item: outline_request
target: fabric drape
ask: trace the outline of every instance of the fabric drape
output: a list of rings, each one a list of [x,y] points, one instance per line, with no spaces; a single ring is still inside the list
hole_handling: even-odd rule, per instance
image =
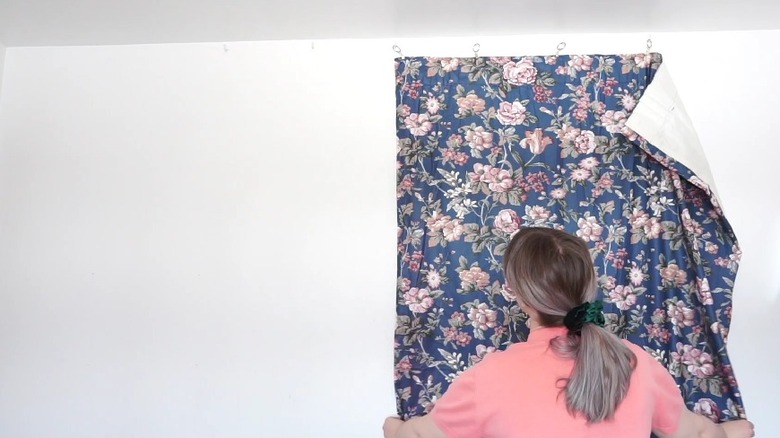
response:
[[[652,107],[643,97],[661,65],[660,54],[632,55],[447,58],[420,57],[396,59],[398,249],[397,318],[395,353],[395,380],[399,413],[406,418],[428,412],[456,375],[494,351],[527,339],[525,316],[507,294],[500,265],[508,240],[521,226],[553,227],[573,233],[588,243],[594,261],[608,329],[641,346],[664,364],[677,382],[688,407],[717,421],[744,416],[741,398],[726,349],[731,312],[731,293],[741,254],[736,239],[713,192],[710,178],[703,179],[641,134],[652,131],[653,119],[636,117],[641,132],[632,131],[630,119],[637,106]]]

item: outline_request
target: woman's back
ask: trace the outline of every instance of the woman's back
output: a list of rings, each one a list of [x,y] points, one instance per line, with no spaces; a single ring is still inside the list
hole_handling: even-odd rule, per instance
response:
[[[574,365],[573,359],[563,358],[550,349],[550,340],[557,336],[566,336],[566,327],[533,329],[527,342],[512,345],[505,351],[492,354],[456,379],[447,392],[436,404],[431,414],[435,423],[450,438],[573,437],[597,437],[648,438],[652,430],[671,434],[676,430],[683,406],[679,390],[665,368],[639,347],[626,342],[637,358],[626,397],[618,406],[613,419],[589,425],[582,415],[572,416],[567,410],[565,397],[561,390]]]

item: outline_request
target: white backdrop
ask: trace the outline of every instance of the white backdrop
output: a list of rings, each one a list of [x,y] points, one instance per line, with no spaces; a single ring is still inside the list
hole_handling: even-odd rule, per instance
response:
[[[395,269],[395,170],[393,42],[408,55],[470,55],[473,42],[480,42],[483,55],[550,54],[561,39],[568,41],[567,53],[643,52],[647,34],[444,39],[315,41],[104,47],[18,48],[7,49],[0,117],[0,437],[379,437],[383,416],[393,413],[392,361]],[[727,213],[745,253],[736,286],[730,352],[751,419],[757,423],[758,437],[780,436],[780,423],[772,405],[780,386],[775,367],[780,357],[775,334],[780,306],[780,205],[776,202],[778,154],[774,145],[780,90],[773,79],[780,66],[780,32],[654,34],[655,49],[663,53],[706,151]]]

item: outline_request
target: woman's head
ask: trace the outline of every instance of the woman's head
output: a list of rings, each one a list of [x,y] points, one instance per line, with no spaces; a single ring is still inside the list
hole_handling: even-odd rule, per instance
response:
[[[538,315],[538,323],[543,326],[558,326],[563,324],[563,319],[569,310],[584,302],[593,300],[597,296],[593,263],[587,247],[581,239],[562,231],[545,228],[522,228],[512,239],[506,250],[504,260],[504,270],[507,284],[522,306],[532,308]]]
[[[539,326],[561,326],[568,312],[576,312],[579,305],[596,299],[596,290],[594,266],[587,247],[581,239],[561,231],[544,228],[523,228],[513,237],[505,253],[504,270],[508,285],[521,305],[536,318]],[[631,375],[636,358],[632,351],[615,336],[601,326],[586,323],[575,330],[570,329],[567,335],[551,339],[550,348],[561,356],[573,359],[575,363],[562,391],[565,395],[568,410],[573,414],[582,414],[591,424],[612,418],[618,406],[627,394]]]

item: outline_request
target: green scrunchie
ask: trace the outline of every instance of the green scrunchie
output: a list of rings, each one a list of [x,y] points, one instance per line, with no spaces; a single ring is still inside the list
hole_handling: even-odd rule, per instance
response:
[[[580,332],[584,324],[591,323],[603,328],[605,324],[605,319],[603,313],[603,305],[601,301],[595,301],[593,302],[586,302],[571,309],[564,318],[564,324],[570,332]]]

